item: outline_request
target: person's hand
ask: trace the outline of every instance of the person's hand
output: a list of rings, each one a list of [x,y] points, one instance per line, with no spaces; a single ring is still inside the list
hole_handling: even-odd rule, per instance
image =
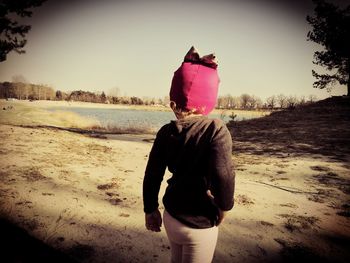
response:
[[[216,226],[218,226],[223,222],[226,215],[227,215],[228,211],[224,211],[219,208],[218,209],[218,215],[216,223]],[[210,190],[207,190],[207,194],[210,198],[214,200],[214,196],[212,194]]]
[[[159,232],[161,231],[160,227],[162,226],[162,219],[160,211],[158,209],[151,213],[145,214],[145,223],[147,230],[153,231],[155,232]]]
[[[208,191],[206,192],[209,197],[214,200],[214,196],[212,194],[210,190],[206,190]]]
[[[226,216],[228,211],[224,211],[219,208],[218,209],[218,217],[216,222],[216,226],[219,226],[224,220],[225,216]]]

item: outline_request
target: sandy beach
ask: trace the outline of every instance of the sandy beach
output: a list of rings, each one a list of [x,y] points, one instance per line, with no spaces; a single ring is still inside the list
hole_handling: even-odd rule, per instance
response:
[[[1,216],[26,232],[35,239],[78,262],[169,262],[170,250],[164,229],[159,233],[151,233],[145,229],[142,201],[142,183],[145,166],[154,138],[153,134],[137,135],[128,134],[93,136],[56,128],[88,127],[94,124],[94,120],[85,119],[72,113],[54,113],[46,111],[47,104],[43,102],[12,102],[0,101],[0,168],[0,210]],[[276,154],[263,154],[255,149],[263,147],[256,142],[235,141],[235,136],[233,131],[234,144],[240,148],[232,153],[236,167],[236,183],[235,206],[219,229],[219,238],[213,262],[294,262],[302,259],[323,262],[350,262],[350,223],[349,219],[350,205],[350,169],[348,152],[340,158],[315,152],[289,152],[288,147]],[[162,186],[160,198],[166,186],[165,180],[171,175],[166,173]]]

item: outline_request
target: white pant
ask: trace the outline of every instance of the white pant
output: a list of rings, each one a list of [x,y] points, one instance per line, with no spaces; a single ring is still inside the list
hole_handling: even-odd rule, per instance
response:
[[[183,224],[174,218],[165,210],[164,211],[163,220],[165,229],[170,243],[171,251],[171,262],[176,263],[202,263],[211,262],[213,257],[217,241],[218,233],[218,227],[215,226],[211,228],[201,229],[197,229],[191,228]]]

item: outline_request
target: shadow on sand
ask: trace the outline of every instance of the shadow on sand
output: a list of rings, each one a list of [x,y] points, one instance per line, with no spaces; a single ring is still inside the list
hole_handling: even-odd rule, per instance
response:
[[[6,219],[0,218],[0,227],[2,250],[0,261],[3,262],[10,263],[14,262],[18,263],[35,262],[47,262],[56,263],[60,262],[71,263],[75,263],[77,262],[68,255],[61,252],[49,246],[43,242],[31,236],[23,229],[17,226]]]

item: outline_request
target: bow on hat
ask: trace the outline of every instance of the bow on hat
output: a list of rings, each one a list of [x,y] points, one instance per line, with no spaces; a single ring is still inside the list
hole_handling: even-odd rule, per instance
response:
[[[193,46],[191,48],[186,55],[184,59],[184,62],[188,62],[201,64],[212,68],[216,69],[218,65],[218,62],[214,53],[200,57],[198,50]]]

